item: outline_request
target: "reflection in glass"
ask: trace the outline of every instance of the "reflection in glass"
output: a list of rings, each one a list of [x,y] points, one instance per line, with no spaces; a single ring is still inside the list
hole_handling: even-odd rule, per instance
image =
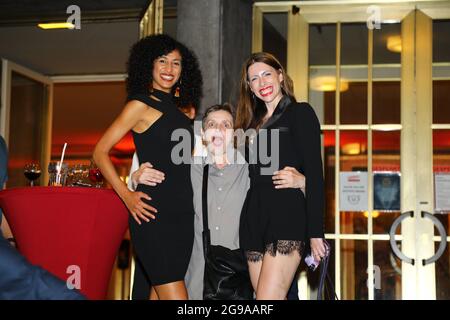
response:
[[[380,29],[373,29],[373,79],[385,79],[400,78],[401,48],[401,24],[382,24]],[[374,124],[386,124],[384,123],[396,124],[400,124],[400,81],[373,81],[373,113],[372,115]]]
[[[374,241],[373,245],[374,251],[374,296],[375,300],[400,300],[402,292],[401,262],[396,258],[391,249],[389,241]],[[397,243],[400,247],[400,242]]]
[[[373,29],[373,64],[400,64],[401,60],[401,24],[397,23],[398,24],[382,24],[380,29]]]
[[[368,53],[368,29],[366,23],[354,23],[350,24],[341,24],[341,66],[348,65],[367,65]]]
[[[367,131],[363,130],[342,130],[340,133],[340,167],[341,171],[367,171]]]
[[[368,300],[367,281],[367,272],[366,274],[367,266],[367,241],[361,240],[341,240],[341,278],[342,300]]]
[[[367,124],[368,119],[367,116],[367,82],[349,82],[347,91],[342,90],[340,94],[340,124]]]
[[[447,247],[440,259],[436,261],[435,265],[436,275],[436,300],[450,300],[450,243],[447,242]],[[436,253],[439,247],[439,242],[435,242],[435,251]],[[449,217],[447,214],[447,221]]]
[[[321,124],[335,124],[335,106],[336,70],[336,24],[309,24],[309,73],[310,81],[309,100],[315,109]]]
[[[450,20],[434,20],[433,23],[433,62],[450,62],[450,36],[449,38],[450,30]]]
[[[340,132],[340,171],[345,172],[360,171],[367,172],[367,131],[361,130],[344,130]],[[367,233],[367,218],[363,212],[355,212],[341,211],[340,222],[341,233],[350,233],[348,234],[356,233],[363,234]]]
[[[367,124],[367,72],[368,50],[368,29],[366,23],[360,23],[356,24],[343,24],[341,28],[341,81],[340,104],[340,124]],[[361,82],[351,82],[356,79],[361,79]]]
[[[400,81],[373,81],[373,92],[372,96],[373,102],[373,124],[400,124],[400,95]]]
[[[440,173],[450,173],[450,130],[433,130],[433,174]],[[450,211],[445,212],[450,214]],[[435,207],[436,209],[436,203],[434,203]]]
[[[401,135],[400,130],[395,130],[393,131],[372,131],[372,142],[373,150],[372,161],[373,171],[378,172],[400,172],[400,141]],[[390,227],[394,221],[400,214],[400,212],[383,212],[375,211],[373,214],[373,233],[378,234],[385,234],[389,233]],[[396,234],[400,234],[401,228],[396,229]]]
[[[323,133],[323,140],[322,144],[324,147],[324,155],[323,159],[324,165],[324,176],[326,197],[325,208],[325,233],[335,233],[335,131],[329,130],[325,130]]]
[[[433,123],[440,124],[450,124],[450,93],[449,95],[450,89],[450,80],[434,80],[433,83]]]

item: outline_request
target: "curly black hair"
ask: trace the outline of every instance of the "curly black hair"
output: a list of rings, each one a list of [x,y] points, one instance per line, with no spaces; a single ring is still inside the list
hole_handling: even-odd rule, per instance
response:
[[[161,34],[144,37],[132,46],[127,64],[127,70],[128,74],[127,81],[127,93],[129,97],[136,94],[144,94],[149,95],[151,91],[153,78],[152,73],[154,61],[163,55],[166,55],[174,50],[178,50],[182,58],[182,66],[180,78],[178,82],[172,89],[174,95],[177,86],[179,89],[179,98],[177,102],[179,107],[192,106],[197,110],[200,104],[200,100],[202,96],[202,87],[203,81],[197,58],[193,52],[181,43],[167,35]]]

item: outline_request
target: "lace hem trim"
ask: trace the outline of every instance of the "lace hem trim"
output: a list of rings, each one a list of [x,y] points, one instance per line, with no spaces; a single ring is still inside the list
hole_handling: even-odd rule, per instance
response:
[[[272,243],[267,244],[264,252],[254,251],[247,251],[245,252],[247,260],[250,262],[260,262],[263,258],[264,254],[269,254],[273,257],[275,257],[277,253],[283,255],[288,255],[297,250],[300,256],[303,256],[304,246],[304,241],[286,240],[279,240]]]

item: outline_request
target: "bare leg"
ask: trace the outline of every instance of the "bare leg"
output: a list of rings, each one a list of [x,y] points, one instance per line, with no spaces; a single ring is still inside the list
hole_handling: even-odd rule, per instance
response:
[[[295,274],[300,263],[301,257],[297,251],[294,251],[288,255],[278,254],[274,257],[269,254],[265,254],[262,263],[261,271],[256,292],[256,300],[285,300],[289,289],[292,283]]]
[[[184,281],[175,281],[177,282],[173,282],[162,285],[154,286],[153,288],[155,289],[156,293],[160,300],[187,300],[188,298],[188,294],[185,286]]]
[[[150,292],[149,300],[159,300],[158,294],[156,292],[153,286],[152,285]]]

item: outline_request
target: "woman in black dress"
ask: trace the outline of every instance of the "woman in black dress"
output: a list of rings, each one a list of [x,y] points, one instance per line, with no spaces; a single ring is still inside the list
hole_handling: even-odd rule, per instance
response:
[[[240,239],[241,248],[246,252],[252,284],[255,290],[257,299],[284,299],[301,260],[306,239],[310,241],[311,250],[316,259],[320,260],[327,252],[323,240],[324,235],[323,226],[324,196],[320,138],[320,127],[317,117],[309,104],[296,102],[293,92],[292,82],[277,59],[269,53],[253,53],[243,66],[236,123],[238,129],[256,129],[256,136],[249,140],[250,160],[249,170],[251,185],[241,214]],[[272,178],[273,172],[286,167],[294,167],[305,176],[308,182],[305,196],[299,189],[274,189]],[[270,150],[271,163],[267,164],[264,160],[265,150]],[[276,183],[283,183],[282,179]]]
[[[131,214],[129,222],[131,238],[139,261],[153,286],[151,299],[188,299],[184,279],[193,245],[193,223],[194,219],[193,196],[190,178],[190,159],[194,141],[190,120],[178,109],[177,104],[198,106],[201,93],[201,75],[197,61],[192,52],[180,43],[166,35],[156,35],[144,38],[133,46],[128,63],[128,77],[127,81],[128,101],[122,112],[105,133],[96,146],[94,153],[94,159],[102,173],[129,209]],[[108,154],[113,147],[130,129],[132,132],[137,154],[141,163],[149,162],[165,173],[164,182],[155,187],[139,184],[135,192],[130,191],[117,174]],[[172,141],[174,130],[182,132],[189,141]],[[184,142],[188,147],[178,152],[172,152],[177,145]],[[189,160],[180,163],[181,158]]]

